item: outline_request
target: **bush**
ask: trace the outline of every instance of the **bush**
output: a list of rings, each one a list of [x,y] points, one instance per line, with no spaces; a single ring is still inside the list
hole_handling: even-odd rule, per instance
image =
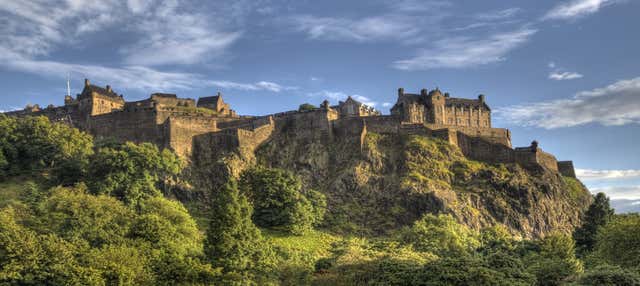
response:
[[[281,169],[257,168],[244,171],[240,180],[241,191],[247,195],[253,204],[254,210],[252,218],[257,226],[282,230],[294,234],[302,234],[310,230],[313,225],[321,221],[326,207],[326,200],[321,193],[311,190],[303,192],[300,179],[289,172]]]
[[[606,265],[607,264],[596,266],[595,268],[588,271],[580,277],[577,284],[587,286],[636,286],[640,285],[640,275],[636,272],[624,269],[618,266]]]
[[[317,106],[307,103],[305,103],[300,105],[298,111],[308,111],[312,110],[317,109]]]
[[[636,214],[630,214],[626,215],[618,215],[610,222],[598,230],[594,252],[594,257],[606,263],[613,265],[618,265],[624,267],[637,267],[640,263],[640,215]]]
[[[427,214],[421,219],[415,222],[413,226],[403,232],[403,242],[412,244],[416,250],[424,252],[429,252],[447,255],[459,255],[471,253],[479,246],[478,234],[458,222],[450,215],[438,214],[440,215]]]

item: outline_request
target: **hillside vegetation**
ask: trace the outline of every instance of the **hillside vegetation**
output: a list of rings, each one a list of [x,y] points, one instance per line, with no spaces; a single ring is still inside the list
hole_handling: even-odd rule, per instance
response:
[[[321,137],[296,138],[282,133],[250,155],[239,151],[204,155],[188,165],[171,152],[152,145],[99,141],[64,125],[50,123],[46,118],[17,119],[0,116],[0,285],[639,285],[640,217],[636,215],[614,216],[605,195],[589,196],[580,182],[542,170],[531,173],[516,166],[492,165],[466,160],[456,148],[437,140],[416,136],[400,138],[369,134],[362,149],[350,139],[331,140]]]

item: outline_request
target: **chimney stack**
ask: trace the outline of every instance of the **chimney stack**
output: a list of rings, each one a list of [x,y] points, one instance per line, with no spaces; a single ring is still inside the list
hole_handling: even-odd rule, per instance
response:
[[[422,95],[420,96],[426,97],[428,93],[427,90],[428,89],[421,89],[420,94]]]
[[[85,86],[89,86],[90,84],[89,78],[88,80],[86,77],[84,81],[85,85]]]
[[[485,95],[481,94],[479,95],[478,96],[478,100],[482,103],[486,102],[485,101]]]
[[[108,93],[112,92],[111,86],[110,85],[106,85],[106,88],[107,92],[110,92]]]
[[[398,91],[398,96],[403,96],[404,94],[404,88],[399,88]]]

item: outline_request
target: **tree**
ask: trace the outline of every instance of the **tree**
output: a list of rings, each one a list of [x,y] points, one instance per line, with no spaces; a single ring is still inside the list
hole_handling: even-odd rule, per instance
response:
[[[300,179],[290,172],[281,169],[269,168],[255,168],[243,172],[240,182],[242,192],[248,196],[254,207],[253,220],[255,224],[261,227],[279,229],[294,234],[302,234],[310,229],[313,225],[322,220],[326,206],[326,201],[321,193],[311,190],[306,191],[311,200],[303,193]]]
[[[559,233],[553,233],[537,242],[538,252],[529,255],[526,259],[529,265],[529,271],[537,277],[537,285],[560,285],[564,282],[577,274],[582,272],[582,264],[575,256],[575,243],[570,235]]]
[[[308,111],[313,110],[318,108],[314,105],[307,103],[305,103],[300,105],[298,110],[301,111]]]
[[[595,258],[612,265],[618,265],[624,267],[637,267],[640,263],[640,215],[636,214],[629,214],[625,215],[617,215],[608,223],[604,226],[600,228],[596,237],[596,244],[593,253]]]
[[[640,274],[637,273],[631,270],[624,269],[618,266],[614,266],[605,264],[603,265],[599,265],[588,271],[580,277],[577,284],[585,286],[640,286]]]
[[[265,245],[260,231],[251,221],[252,208],[244,195],[240,194],[235,180],[231,179],[212,195],[211,215],[210,224],[206,234],[205,253],[214,267],[220,267],[229,283],[247,280],[255,281],[255,274],[261,272],[265,255]]]
[[[404,231],[403,236],[404,241],[413,245],[416,250],[426,252],[431,252],[439,254],[467,254],[476,249],[479,245],[477,234],[465,226],[457,222],[451,215],[445,214],[434,215],[432,214],[427,214],[417,221],[416,221],[412,227]]]
[[[598,229],[608,223],[614,215],[614,210],[610,207],[609,198],[603,193],[599,193],[594,196],[594,200],[585,213],[583,219],[583,224],[575,230],[573,236],[579,253],[583,253],[591,251],[595,245]]]
[[[93,152],[93,142],[91,136],[67,125],[59,123],[52,123],[45,117],[35,117],[13,118],[2,115],[0,119],[0,175],[15,175],[29,173],[42,173],[49,170],[51,174],[55,184],[73,184],[81,177],[88,163],[88,158]]]
[[[88,183],[91,191],[96,194],[107,194],[115,197],[130,205],[137,206],[142,199],[160,195],[159,184],[180,173],[183,167],[182,163],[176,155],[167,149],[160,151],[154,144],[144,143],[137,145],[131,142],[123,144],[112,144],[105,147],[101,147],[91,159],[89,171]]]

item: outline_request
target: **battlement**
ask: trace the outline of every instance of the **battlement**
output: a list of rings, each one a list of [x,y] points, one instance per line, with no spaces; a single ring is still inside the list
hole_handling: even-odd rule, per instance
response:
[[[151,142],[163,148],[170,148],[184,158],[190,158],[194,148],[214,148],[218,151],[235,150],[246,156],[275,133],[307,140],[327,140],[346,139],[362,145],[367,132],[383,134],[428,136],[441,139],[459,147],[463,154],[471,159],[491,163],[516,163],[530,169],[542,168],[557,172],[568,177],[576,177],[572,161],[557,161],[555,157],[539,148],[534,140],[531,146],[512,148],[510,130],[502,128],[492,128],[491,123],[491,110],[483,94],[474,99],[454,98],[436,88],[430,91],[423,89],[417,94],[405,93],[403,88],[398,89],[398,98],[389,115],[383,115],[377,110],[350,97],[332,107],[326,99],[318,108],[280,112],[265,116],[238,116],[223,99],[221,94],[194,99],[182,98],[170,93],[153,93],[146,99],[127,102],[109,86],[99,87],[86,80],[84,90],[75,98],[65,95],[64,106],[57,107],[50,105],[45,108],[35,105],[29,105],[23,110],[6,113],[13,116],[48,116],[52,121],[66,123],[93,134],[96,138],[109,137],[122,141]]]

